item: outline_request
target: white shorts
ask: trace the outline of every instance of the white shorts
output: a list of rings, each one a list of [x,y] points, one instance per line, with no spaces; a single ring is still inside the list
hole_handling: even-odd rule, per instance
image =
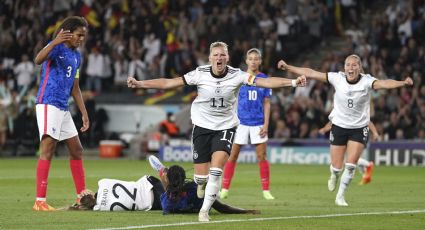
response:
[[[260,135],[260,131],[262,127],[263,126],[247,126],[240,124],[237,128],[235,136],[234,143],[241,145],[252,144],[259,144],[264,143],[268,140],[268,136],[266,135],[263,139]]]
[[[40,141],[44,135],[48,135],[55,139],[60,141],[68,139],[78,135],[78,132],[76,128],[71,115],[69,111],[63,111],[52,105],[42,104],[37,104],[36,107],[37,124],[38,124],[39,133]]]

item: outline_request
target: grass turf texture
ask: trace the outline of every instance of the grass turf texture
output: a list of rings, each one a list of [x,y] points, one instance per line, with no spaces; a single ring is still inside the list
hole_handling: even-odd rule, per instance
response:
[[[363,215],[314,218],[286,218],[297,216],[321,216],[325,215],[399,211],[410,210],[425,210],[425,169],[421,167],[376,167],[373,173],[373,180],[370,184],[363,186],[358,185],[361,175],[357,173],[345,196],[350,207],[338,207],[334,205],[335,193],[327,192],[328,165],[271,165],[271,191],[277,200],[265,201],[262,196],[257,164],[238,164],[229,195],[223,202],[239,207],[261,209],[262,215],[226,215],[211,211],[210,216],[213,221],[224,221],[219,223],[197,224],[197,214],[185,215],[162,215],[161,211],[137,212],[82,212],[74,211],[36,212],[31,210],[35,194],[35,173],[36,159],[25,159],[0,159],[0,210],[0,229],[98,229],[137,226],[160,225],[158,229],[289,229],[425,229],[425,213]],[[88,188],[97,189],[97,181],[102,178],[110,178],[134,181],[147,174],[156,175],[146,161],[135,161],[120,159],[113,160],[84,160]],[[54,207],[62,207],[72,204],[75,200],[75,192],[68,160],[54,159],[51,166],[48,191],[48,203]],[[193,174],[192,165],[187,163],[180,163],[187,171],[187,176],[191,178]],[[192,221],[191,225],[173,226],[162,226],[166,224],[186,223]],[[265,218],[265,220],[247,221],[254,218]],[[278,217],[275,221],[267,218]],[[239,222],[228,222],[235,219]]]

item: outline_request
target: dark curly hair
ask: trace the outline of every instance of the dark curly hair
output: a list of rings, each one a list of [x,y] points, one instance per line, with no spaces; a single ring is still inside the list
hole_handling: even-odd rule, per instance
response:
[[[61,29],[65,30],[69,30],[71,33],[75,30],[80,27],[84,27],[88,28],[88,23],[84,17],[76,16],[71,16],[64,19],[64,20],[54,33],[53,35],[53,39],[55,38],[58,33]]]
[[[186,186],[188,185],[185,171],[182,167],[177,165],[172,165],[174,166],[169,167],[167,173],[168,185],[166,189],[166,193],[168,197],[169,197],[171,201],[176,202],[180,199],[180,195],[184,192],[186,191]]]

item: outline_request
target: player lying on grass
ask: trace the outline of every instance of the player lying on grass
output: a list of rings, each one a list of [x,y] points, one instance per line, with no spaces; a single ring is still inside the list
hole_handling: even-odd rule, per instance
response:
[[[101,179],[98,183],[99,187],[97,193],[85,189],[81,194],[80,204],[77,204],[63,209],[67,210],[83,210],[106,211],[134,211],[163,210],[163,214],[178,213],[198,213],[203,203],[203,198],[198,198],[196,194],[197,186],[195,182],[187,180],[185,172],[183,168],[177,165],[166,168],[156,157],[151,156],[149,160],[153,168],[159,172],[161,180],[152,176],[144,176],[135,182],[124,181],[112,179]],[[230,214],[259,214],[260,210],[249,210],[233,207],[216,200],[211,207],[221,213]]]

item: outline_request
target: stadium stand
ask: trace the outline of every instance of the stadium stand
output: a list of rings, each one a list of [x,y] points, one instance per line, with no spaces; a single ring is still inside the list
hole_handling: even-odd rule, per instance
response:
[[[277,72],[275,66],[281,57],[289,63],[295,62],[324,71],[341,70],[344,57],[351,52],[362,56],[365,71],[380,79],[388,78],[399,79],[412,76],[415,83],[413,88],[389,91],[387,95],[378,91],[373,97],[372,119],[386,140],[399,139],[425,140],[425,87],[423,78],[425,73],[425,3],[421,1],[387,1],[345,0],[341,1],[295,0],[234,1],[230,0],[147,1],[115,0],[86,1],[48,0],[0,1],[0,152],[14,155],[27,152],[34,154],[37,145],[36,128],[32,122],[22,124],[22,120],[35,121],[33,106],[40,67],[32,64],[33,55],[46,44],[60,21],[70,15],[84,15],[91,25],[88,39],[83,49],[84,66],[81,72],[81,87],[88,92],[85,98],[91,113],[92,124],[99,124],[82,138],[86,146],[96,146],[98,141],[109,136],[102,126],[107,118],[105,114],[96,110],[96,104],[159,104],[186,104],[194,97],[194,88],[188,88],[172,91],[134,91],[127,89],[125,81],[129,74],[141,79],[149,79],[160,76],[176,77],[183,74],[207,62],[208,45],[218,39],[230,45],[231,66],[244,68],[243,53],[251,47],[259,47],[264,53],[263,72],[279,76],[287,73]],[[330,101],[333,91],[325,84],[311,82],[308,87],[301,89],[284,89],[275,91],[272,100],[272,116],[269,137],[306,138],[326,138],[318,134],[318,128],[325,124],[331,107]]]

